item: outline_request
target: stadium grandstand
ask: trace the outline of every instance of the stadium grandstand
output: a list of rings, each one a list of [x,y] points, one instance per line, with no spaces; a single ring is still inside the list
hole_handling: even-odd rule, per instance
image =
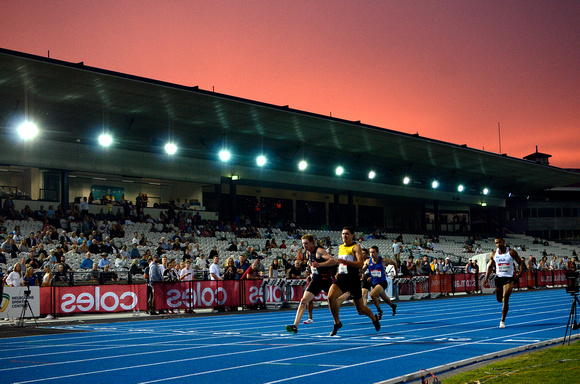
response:
[[[559,342],[568,313],[566,270],[580,270],[576,252],[580,247],[580,172],[548,165],[550,155],[536,152],[521,159],[379,127],[202,90],[194,85],[177,85],[0,48],[0,221],[0,332],[0,375],[7,382],[70,381],[99,382],[113,378],[127,382],[231,382],[302,382],[310,376],[338,382],[406,382],[423,377],[425,366],[435,373]],[[365,248],[377,246],[381,255],[398,260],[398,274],[389,269],[387,294],[398,302],[380,334],[347,304],[340,314],[345,326],[337,337],[326,336],[333,323],[329,310],[317,310],[328,299],[324,292],[315,297],[316,317],[298,335],[283,331],[294,319],[294,312],[278,310],[298,307],[309,275],[300,237],[308,233],[336,257],[344,225],[356,227],[355,239]],[[498,233],[525,260],[525,269],[515,286],[508,327],[498,325],[500,306],[490,294],[495,289],[495,279],[483,279]],[[32,317],[46,327],[17,332]],[[335,356],[348,351],[348,363],[339,364]],[[215,280],[214,255],[223,280]],[[450,300],[412,300],[451,296]],[[380,369],[358,369],[380,363]]]

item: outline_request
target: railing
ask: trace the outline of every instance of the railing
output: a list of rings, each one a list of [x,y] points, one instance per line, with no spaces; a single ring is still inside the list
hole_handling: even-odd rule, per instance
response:
[[[116,272],[118,280],[107,280],[102,284],[97,284],[97,279],[81,280],[73,274],[74,285],[69,281],[61,285],[57,282],[51,287],[40,287],[40,307],[41,315],[51,314],[55,315],[96,312],[143,311],[148,309],[147,302],[154,298],[153,310],[171,311],[176,310],[189,310],[197,308],[211,308],[219,310],[232,310],[265,307],[278,309],[286,305],[296,305],[302,297],[306,286],[306,279],[267,279],[216,281],[198,280],[183,282],[159,282],[150,287],[146,284],[135,284],[135,277],[126,272]],[[495,286],[493,277],[485,287],[481,284],[485,275],[482,273],[478,275],[468,273],[464,274],[419,276],[398,277],[393,280],[394,296],[400,299],[412,296],[416,298],[431,297],[443,294],[474,293],[487,290],[489,293]],[[516,282],[515,288],[520,289],[565,286],[565,271],[539,271],[537,272],[526,272]],[[322,292],[313,300],[320,302],[327,299],[326,293]],[[133,284],[129,283],[129,278],[133,278]]]

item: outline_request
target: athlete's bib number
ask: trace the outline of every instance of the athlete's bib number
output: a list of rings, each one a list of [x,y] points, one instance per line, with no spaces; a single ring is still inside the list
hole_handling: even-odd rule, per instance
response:
[[[372,270],[371,272],[371,276],[377,278],[383,277],[382,276],[381,271],[379,270]]]
[[[509,273],[510,271],[510,265],[508,264],[500,264],[498,267],[498,272],[503,273]]]
[[[317,268],[315,267],[311,267],[311,273],[314,274],[318,274]]]
[[[344,264],[339,264],[338,271],[339,274],[347,274],[348,272],[347,266]]]

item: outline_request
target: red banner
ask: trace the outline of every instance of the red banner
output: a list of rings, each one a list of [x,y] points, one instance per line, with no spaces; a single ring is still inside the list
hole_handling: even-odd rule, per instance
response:
[[[192,281],[176,283],[155,283],[154,287],[155,303],[156,309],[183,309],[207,307],[228,306],[237,306],[241,305],[239,292],[240,286],[239,281],[235,280],[227,281]]]
[[[75,313],[116,312],[139,310],[146,310],[146,301],[147,297],[146,286],[142,285],[108,285],[86,286],[62,287],[41,287],[40,299],[41,297],[40,310],[41,314],[46,314],[53,313],[53,296],[55,300],[54,307],[54,313],[58,314]]]
[[[528,285],[528,276],[527,272],[523,272],[521,276],[519,277],[517,285],[518,288],[526,288]]]
[[[465,274],[455,274],[454,277],[454,292],[465,292],[466,290],[466,279],[467,275]]]
[[[432,293],[437,293],[441,292],[441,277],[444,275],[430,275],[429,278],[429,292]]]
[[[553,272],[553,283],[555,286],[558,285],[564,285],[568,284],[566,283],[565,272],[567,271],[561,270],[556,270],[554,271]]]
[[[538,286],[543,286],[552,285],[552,275],[550,271],[537,271],[537,280]]]
[[[302,299],[306,286],[302,284],[295,284],[297,285],[290,284],[287,289],[287,302],[298,302]],[[288,280],[290,282],[295,281],[297,280]]]
[[[452,284],[453,276],[451,275],[446,274],[444,275],[440,275],[441,277],[441,292],[444,293],[451,293],[452,291]]]

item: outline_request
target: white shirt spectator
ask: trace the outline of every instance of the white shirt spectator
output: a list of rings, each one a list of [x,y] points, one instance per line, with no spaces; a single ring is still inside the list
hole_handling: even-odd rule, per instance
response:
[[[204,258],[203,260],[201,257],[196,260],[196,266],[201,270],[206,270],[207,266],[207,262]]]
[[[220,268],[218,264],[212,263],[209,270],[210,274],[210,279],[212,280],[216,280],[220,279],[221,277],[220,272]],[[218,279],[214,278],[214,274],[215,275]]]
[[[189,281],[193,280],[194,272],[194,270],[192,269],[182,268],[179,274],[181,281]]]

